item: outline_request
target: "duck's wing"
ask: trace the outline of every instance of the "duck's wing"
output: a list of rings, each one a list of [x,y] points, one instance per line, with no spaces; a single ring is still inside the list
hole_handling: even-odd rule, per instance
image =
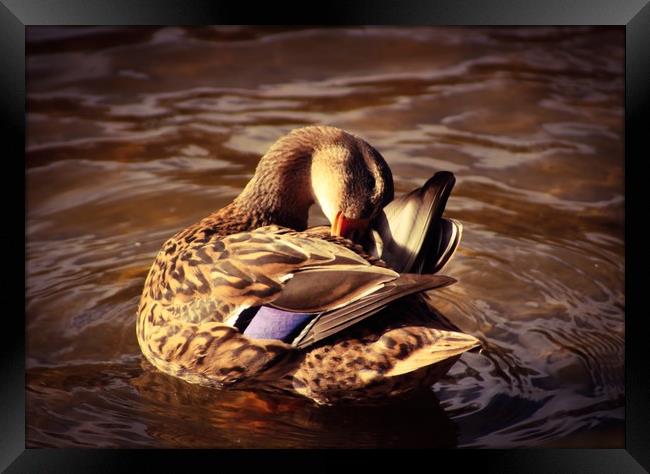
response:
[[[295,347],[304,348],[335,334],[377,313],[393,302],[400,298],[413,294],[450,285],[457,280],[446,276],[438,275],[403,274],[392,280],[383,283],[377,289],[357,299],[351,301],[345,306],[326,311],[318,315],[292,342]]]
[[[424,273],[433,273],[440,270],[454,253],[462,235],[462,227],[459,222],[442,217],[447,201],[455,183],[454,175],[449,172],[438,172],[421,187],[390,202],[374,222],[370,248],[371,254],[385,261],[388,266],[399,272]]]
[[[431,247],[428,251],[420,251],[413,271],[419,273],[436,273],[441,271],[456,251],[461,240],[463,228],[462,224],[457,220],[446,218],[441,218],[438,224],[437,234],[438,236],[437,242],[438,246]]]
[[[213,302],[220,310],[215,319],[234,325],[238,315],[247,308],[266,305],[291,312],[343,315],[336,310],[343,310],[352,303],[364,303],[348,316],[347,323],[336,326],[341,330],[375,312],[375,306],[413,292],[451,283],[452,279],[444,277],[424,278],[420,281],[411,280],[390,269],[372,264],[350,249],[330,241],[272,226],[235,234],[193,248],[179,256],[184,262],[184,286],[177,291],[175,303],[182,306],[179,310],[180,314],[197,309],[209,311]],[[192,320],[202,320],[211,315],[207,313],[198,318],[190,316]]]

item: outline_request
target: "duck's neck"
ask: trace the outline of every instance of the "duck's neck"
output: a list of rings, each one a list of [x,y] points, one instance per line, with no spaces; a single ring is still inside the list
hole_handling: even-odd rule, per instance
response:
[[[325,143],[340,139],[342,131],[328,127],[308,127],[294,131],[277,141],[262,158],[258,165],[254,176],[242,192],[229,207],[250,222],[251,227],[275,224],[303,231],[307,226],[309,209],[315,201],[311,179],[311,164],[315,149]]]
[[[294,130],[274,143],[266,154],[261,158],[254,176],[237,198],[233,202],[210,217],[225,220],[243,230],[273,224],[303,230],[307,227],[309,209],[315,201],[312,185],[312,162],[315,154],[330,144],[344,144],[348,147],[354,141],[354,137],[340,129],[323,126],[312,126]]]
[[[257,227],[274,224],[288,227],[298,230],[304,230],[307,226],[309,209],[314,202],[311,184],[310,172],[311,155],[295,156],[287,157],[286,155],[280,160],[263,167],[261,162],[254,177],[238,197],[231,204],[242,216],[249,220],[251,227]]]

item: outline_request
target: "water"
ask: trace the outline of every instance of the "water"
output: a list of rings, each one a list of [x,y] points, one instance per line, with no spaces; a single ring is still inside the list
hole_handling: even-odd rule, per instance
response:
[[[624,32],[622,28],[377,28],[327,29],[231,28],[27,28],[27,446],[176,447],[452,446],[471,447],[622,447],[624,438],[624,171],[623,152]],[[244,392],[220,392],[186,384],[153,370],[141,357],[135,335],[135,311],[146,273],[163,240],[228,202],[242,189],[268,145],[293,128],[316,123],[338,126],[363,137],[383,154],[393,170],[397,193],[414,188],[439,169],[455,172],[458,181],[446,213],[466,226],[460,249],[445,271],[460,283],[436,293],[436,307],[459,327],[484,342],[483,353],[467,353],[429,393],[411,401],[366,408],[317,408],[306,401]],[[314,209],[313,223],[325,222]]]

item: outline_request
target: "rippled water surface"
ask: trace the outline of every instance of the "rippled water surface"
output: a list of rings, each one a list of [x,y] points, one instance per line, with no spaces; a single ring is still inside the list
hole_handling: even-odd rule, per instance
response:
[[[27,174],[27,446],[289,447],[426,446],[497,447],[550,446],[623,447],[624,418],[624,208],[623,153],[624,29],[544,28],[360,28],[342,29],[212,28],[28,28]],[[136,306],[148,268],[164,239],[225,204],[241,191],[268,145],[293,128],[316,123],[338,126],[363,137],[383,154],[393,170],[398,193],[414,188],[439,169],[455,172],[458,181],[446,212],[466,226],[460,249],[445,271],[460,282],[435,294],[436,307],[458,326],[483,341],[483,352],[465,354],[428,395],[378,408],[318,408],[305,401],[244,392],[220,392],[186,384],[154,371],[141,357],[135,335]],[[313,222],[324,222],[315,210]]]

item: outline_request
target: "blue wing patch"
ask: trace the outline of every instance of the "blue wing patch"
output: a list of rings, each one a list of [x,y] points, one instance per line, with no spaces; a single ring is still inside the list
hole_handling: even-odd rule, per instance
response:
[[[252,318],[243,332],[244,336],[257,339],[278,339],[290,343],[318,313],[297,313],[281,310],[265,306],[261,306],[252,317]],[[250,317],[250,313],[246,316]]]

